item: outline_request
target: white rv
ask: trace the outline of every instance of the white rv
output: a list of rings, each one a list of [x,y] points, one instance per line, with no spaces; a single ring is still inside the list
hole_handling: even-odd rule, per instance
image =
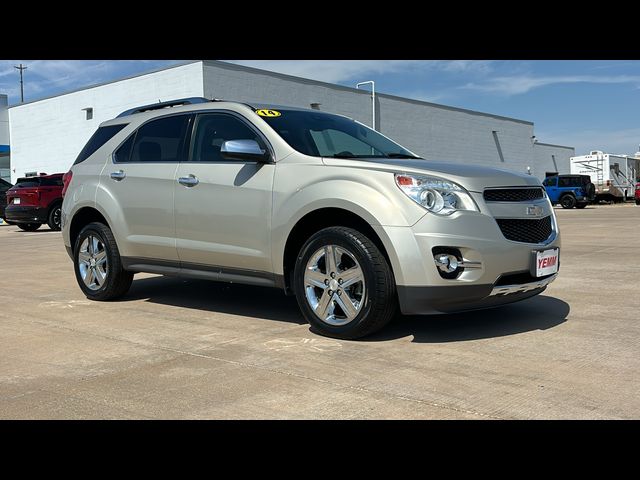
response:
[[[618,155],[608,154],[601,151],[592,151],[588,155],[570,157],[570,164],[571,174],[588,174],[596,188],[596,200],[603,200],[624,201],[634,196],[636,182],[640,180],[640,158],[624,155]]]

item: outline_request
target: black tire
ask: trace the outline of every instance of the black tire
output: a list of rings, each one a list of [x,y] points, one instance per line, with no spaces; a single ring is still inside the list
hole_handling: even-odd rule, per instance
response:
[[[119,251],[114,237],[110,229],[102,223],[94,222],[89,224],[82,229],[75,242],[74,249],[74,270],[77,282],[86,297],[92,300],[101,301],[105,301],[115,299],[125,294],[130,288],[134,273],[123,270]],[[93,289],[86,285],[81,274],[79,257],[81,248],[84,241],[90,236],[97,238],[103,247],[100,251],[106,252],[106,277],[99,288]],[[100,283],[96,281],[96,287]]]
[[[393,318],[397,308],[396,286],[391,269],[385,257],[371,240],[357,230],[345,227],[328,227],[314,234],[302,247],[296,260],[294,275],[294,291],[301,311],[314,330],[323,335],[341,339],[357,339],[370,334],[382,328]],[[335,245],[348,251],[358,262],[362,271],[366,289],[363,300],[364,304],[352,320],[342,325],[332,325],[319,318],[314,312],[306,297],[304,276],[307,264],[316,251],[327,245]]]
[[[561,197],[560,202],[561,206],[565,209],[569,209],[574,208],[576,204],[576,200],[574,196],[569,194],[566,194]]]
[[[577,203],[576,206],[577,209],[583,209],[589,204],[587,203]]]
[[[51,207],[48,217],[48,221],[47,224],[51,230],[57,231],[61,230],[61,202]]]
[[[17,224],[16,224],[20,229],[24,231],[31,232],[35,231],[39,229],[41,225],[40,223],[19,223]]]
[[[636,205],[640,205],[640,200],[636,199],[635,202]]]
[[[588,197],[589,201],[593,201],[595,199],[596,195],[596,188],[594,184],[593,183],[589,183],[587,187],[587,199]]]

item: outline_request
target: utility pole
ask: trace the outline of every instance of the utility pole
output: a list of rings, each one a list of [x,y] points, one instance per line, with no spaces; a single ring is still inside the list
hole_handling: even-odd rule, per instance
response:
[[[14,68],[18,69],[20,73],[20,79],[21,99],[21,103],[24,103],[24,91],[23,84],[24,86],[23,77],[23,70],[26,70],[28,67],[21,64],[18,66],[14,66]]]

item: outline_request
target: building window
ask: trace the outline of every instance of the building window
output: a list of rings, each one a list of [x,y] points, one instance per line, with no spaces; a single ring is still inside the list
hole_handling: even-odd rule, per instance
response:
[[[86,120],[90,120],[93,119],[93,109],[92,107],[88,107],[81,110],[85,111],[86,116]]]

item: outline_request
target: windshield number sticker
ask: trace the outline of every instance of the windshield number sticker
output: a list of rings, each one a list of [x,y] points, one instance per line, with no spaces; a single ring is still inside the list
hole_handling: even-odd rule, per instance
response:
[[[256,111],[257,114],[263,117],[276,117],[281,116],[281,112],[275,110],[265,109],[260,109]]]

